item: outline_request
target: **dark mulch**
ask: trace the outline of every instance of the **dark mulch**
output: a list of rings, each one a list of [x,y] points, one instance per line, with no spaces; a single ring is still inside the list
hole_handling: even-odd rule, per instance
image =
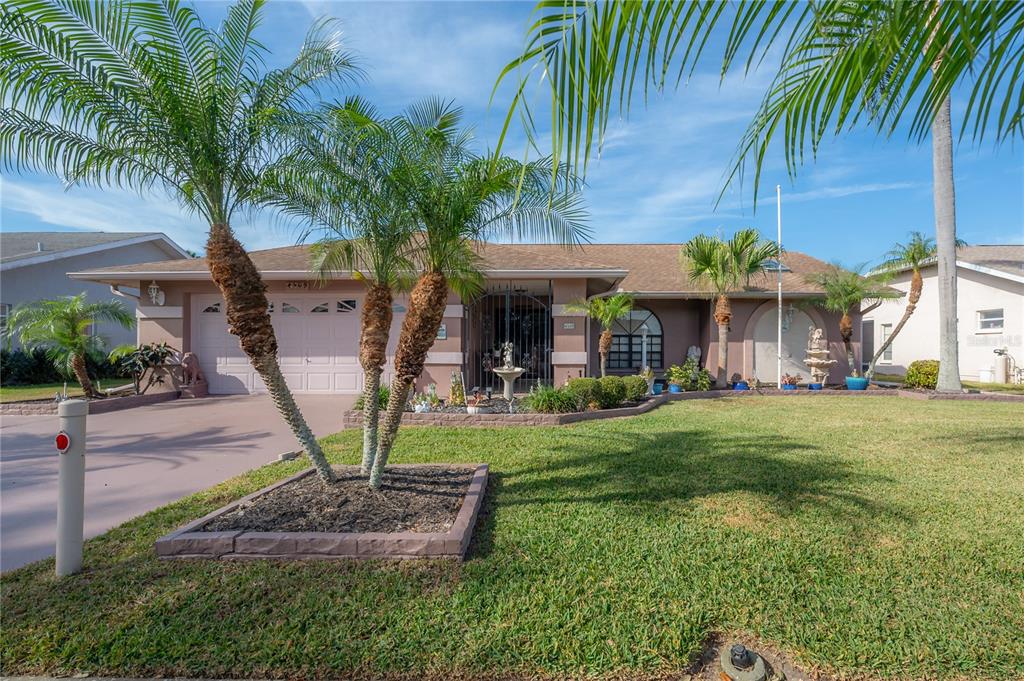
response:
[[[232,511],[218,517],[203,526],[202,531],[242,530],[247,531],[304,532],[344,532],[353,533],[376,532],[446,532],[455,520],[474,472],[471,466],[415,466],[387,469],[384,475],[382,489],[378,491],[370,488],[355,466],[336,466],[337,483],[326,485],[313,474],[276,489]]]

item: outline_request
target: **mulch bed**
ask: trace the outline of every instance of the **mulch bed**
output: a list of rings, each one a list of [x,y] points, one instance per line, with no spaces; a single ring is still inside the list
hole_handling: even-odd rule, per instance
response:
[[[458,515],[475,468],[464,466],[410,466],[385,470],[381,490],[372,490],[356,466],[335,466],[338,481],[328,486],[313,474],[269,492],[238,508],[215,518],[202,527],[200,531],[308,532],[383,533],[409,532],[442,533],[449,530]]]

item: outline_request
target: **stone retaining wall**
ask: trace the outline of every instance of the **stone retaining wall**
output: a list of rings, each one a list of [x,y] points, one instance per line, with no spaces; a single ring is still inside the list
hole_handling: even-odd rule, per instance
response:
[[[137,395],[131,395],[123,397],[114,397],[98,400],[89,400],[89,414],[100,414],[175,400],[179,397],[179,393],[169,391]],[[36,400],[32,401],[4,403],[0,404],[0,415],[57,415],[57,402],[50,400]]]

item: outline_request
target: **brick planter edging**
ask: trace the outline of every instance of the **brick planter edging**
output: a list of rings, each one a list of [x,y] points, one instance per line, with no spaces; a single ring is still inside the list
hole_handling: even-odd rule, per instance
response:
[[[89,401],[89,414],[107,413],[142,406],[150,405],[178,399],[179,394],[176,390],[156,393],[99,399]],[[0,403],[0,415],[57,415],[57,402],[50,400],[35,400],[33,401]]]
[[[156,554],[162,559],[202,558],[207,559],[394,559],[439,558],[464,560],[486,489],[488,464],[476,464],[460,510],[447,533],[425,533],[409,532],[387,533],[273,532],[234,531],[203,532],[199,529],[211,520],[276,489],[312,474],[314,469],[305,470],[246,496],[206,515],[157,540],[155,544]],[[397,467],[449,464],[396,464]]]

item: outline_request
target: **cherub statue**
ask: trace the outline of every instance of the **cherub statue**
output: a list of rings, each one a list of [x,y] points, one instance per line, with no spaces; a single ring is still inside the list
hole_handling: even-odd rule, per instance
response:
[[[513,343],[510,341],[506,341],[502,347],[502,351],[503,365],[505,369],[514,369],[515,367],[513,359]]]

